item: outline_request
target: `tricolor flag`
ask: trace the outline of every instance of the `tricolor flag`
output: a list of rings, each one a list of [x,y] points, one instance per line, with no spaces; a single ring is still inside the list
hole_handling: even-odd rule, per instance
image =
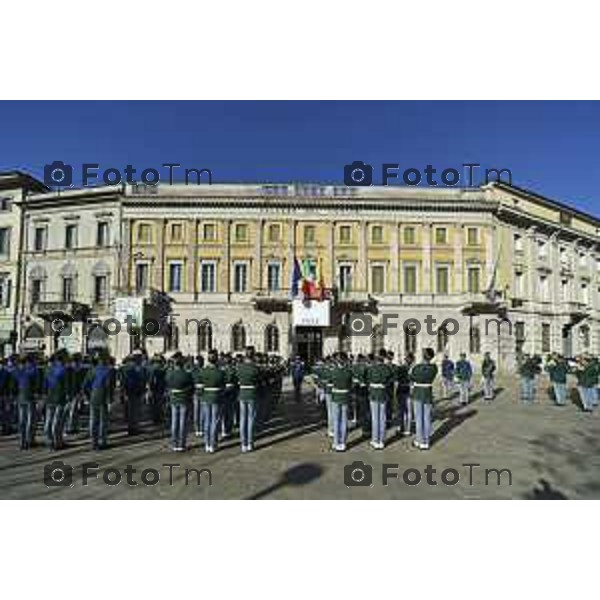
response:
[[[293,298],[297,297],[299,293],[299,283],[302,278],[302,271],[298,259],[294,256],[294,261],[292,273],[291,290],[292,299]]]

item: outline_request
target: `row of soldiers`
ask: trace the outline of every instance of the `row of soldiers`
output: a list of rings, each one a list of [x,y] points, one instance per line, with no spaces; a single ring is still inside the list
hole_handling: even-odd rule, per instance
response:
[[[399,435],[412,435],[412,425],[414,420],[416,437],[413,444],[420,449],[428,449],[430,445],[434,383],[439,369],[432,361],[435,354],[431,348],[425,348],[421,362],[417,363],[414,354],[410,353],[398,365],[394,361],[394,353],[383,349],[376,355],[352,357],[344,353],[336,353],[316,363],[312,371],[313,379],[316,387],[317,401],[325,405],[327,414],[328,434],[332,439],[332,448],[336,451],[346,451],[349,412],[354,411],[354,421],[360,424],[364,435],[371,437],[370,445],[375,449],[384,449],[387,423],[396,421]],[[454,364],[446,354],[442,363],[442,384],[448,397],[454,390],[454,381],[458,382],[460,390],[459,398],[462,404],[468,403],[473,369],[465,354]],[[486,352],[482,365],[482,374],[484,382],[484,400],[491,401],[494,395],[494,377],[496,366],[490,355]]]
[[[244,356],[210,352],[206,363],[203,357],[185,357],[179,353],[167,360],[159,354],[150,360],[141,351],[133,352],[117,369],[113,358],[103,353],[91,358],[59,351],[48,360],[30,355],[10,358],[0,362],[0,425],[4,434],[11,434],[16,423],[21,449],[29,449],[33,444],[37,420],[43,418],[46,445],[52,449],[64,448],[64,433],[76,434],[85,403],[89,406],[89,430],[93,448],[100,449],[106,446],[111,409],[116,398],[120,398],[125,410],[128,435],[139,434],[144,404],[149,405],[153,422],[162,427],[169,412],[173,450],[180,451],[186,448],[186,436],[192,423],[197,436],[205,437],[206,450],[214,453],[219,438],[231,437],[235,426],[239,427],[243,452],[253,448],[255,423],[267,422],[281,394],[283,376],[288,367],[282,358],[255,353],[251,347]]]
[[[525,354],[520,357],[518,367],[520,379],[520,393],[522,402],[533,403],[536,396],[536,379],[544,370],[548,375],[555,404],[559,406],[567,405],[568,393],[568,376],[574,377],[582,408],[584,412],[591,412],[599,405],[600,389],[600,359],[590,354],[584,353],[572,359],[568,359],[558,353],[550,353],[546,358],[545,364],[540,355],[533,355]]]

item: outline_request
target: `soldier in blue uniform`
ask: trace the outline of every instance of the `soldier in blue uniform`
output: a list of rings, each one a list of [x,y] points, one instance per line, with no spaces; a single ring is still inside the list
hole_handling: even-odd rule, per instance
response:
[[[470,361],[468,361],[465,353],[461,353],[459,359],[456,364],[455,371],[455,375],[459,385],[459,400],[461,405],[467,405],[469,402],[469,394],[471,386],[471,382],[473,373],[472,367]]]
[[[18,424],[20,447],[21,450],[25,450],[30,449],[34,442],[35,428],[34,422],[35,396],[37,392],[38,376],[38,370],[32,357],[20,357],[15,368],[12,373],[16,394],[18,410]]]
[[[109,426],[109,409],[114,397],[114,390],[116,382],[114,368],[110,357],[104,353],[94,359],[91,367],[87,372],[84,387],[88,392],[89,398],[90,419],[89,424],[92,446],[94,450],[106,449]]]
[[[454,362],[450,359],[448,354],[445,352],[441,365],[442,385],[444,392],[444,397],[449,397],[454,391],[455,366]]]
[[[430,440],[432,428],[432,419],[431,412],[433,401],[433,384],[438,372],[437,366],[431,362],[434,358],[435,354],[432,348],[425,348],[423,351],[423,358],[422,362],[414,366],[411,372],[411,379],[413,383],[413,392],[412,397],[415,411],[416,431],[416,438],[413,443],[417,448],[424,450],[428,450],[430,446]]]
[[[125,360],[121,370],[121,383],[125,396],[125,401],[128,429],[128,435],[135,435],[139,433],[139,425],[141,408],[146,392],[146,370],[142,362],[142,357],[141,353],[137,352]]]
[[[162,425],[165,415],[166,387],[166,379],[167,371],[164,357],[156,354],[152,359],[149,364],[147,375],[151,409],[153,422],[157,425]]]
[[[10,373],[3,359],[0,359],[0,433],[3,435],[8,435],[11,431],[11,425],[10,421],[11,417],[11,408],[10,393],[11,387],[10,383],[11,379]]]
[[[64,448],[63,434],[63,430],[65,422],[65,414],[68,401],[67,395],[68,389],[68,374],[65,364],[65,356],[58,352],[53,358],[47,370],[45,378],[46,399],[44,431],[48,447],[54,450],[58,450]]]
[[[298,403],[301,399],[301,394],[302,386],[305,374],[305,365],[300,356],[295,356],[290,367],[294,391],[294,398]]]

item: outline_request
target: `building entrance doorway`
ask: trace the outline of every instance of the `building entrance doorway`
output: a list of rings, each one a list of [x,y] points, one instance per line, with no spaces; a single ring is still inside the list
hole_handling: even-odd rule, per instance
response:
[[[296,340],[295,349],[296,354],[300,356],[306,365],[312,365],[316,361],[322,357],[323,349],[323,337],[322,328],[316,327],[299,327],[295,329],[296,335]]]

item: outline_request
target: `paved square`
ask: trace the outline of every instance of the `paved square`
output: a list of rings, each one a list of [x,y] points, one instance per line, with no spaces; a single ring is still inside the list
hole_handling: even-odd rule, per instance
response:
[[[392,429],[388,429],[388,443],[384,451],[373,451],[357,430],[350,432],[348,452],[335,454],[330,450],[320,409],[312,404],[308,386],[304,403],[295,403],[287,390],[283,404],[258,439],[256,452],[241,455],[237,440],[227,440],[216,454],[205,454],[197,438],[191,438],[192,451],[178,454],[168,451],[168,439],[148,426],[145,433],[130,439],[118,423],[113,428],[110,449],[94,453],[84,436],[77,437],[64,451],[50,452],[40,445],[29,452],[19,452],[14,436],[0,438],[0,498],[99,499],[231,499],[235,498],[310,499],[361,499],[600,498],[600,410],[593,414],[583,413],[575,400],[566,407],[555,407],[548,398],[545,380],[538,387],[537,402],[530,406],[521,404],[516,394],[517,382],[511,379],[498,382],[501,390],[493,404],[484,404],[477,392],[469,406],[460,408],[452,399],[437,402],[432,449],[426,453],[411,447],[412,438],[399,438]],[[73,467],[73,486],[48,488],[44,483],[44,467],[57,459]],[[358,460],[372,467],[372,486],[347,487],[344,483],[344,467]],[[97,478],[92,477],[86,487],[81,482],[82,464],[98,462]],[[123,477],[118,485],[106,485],[102,479],[106,469],[118,469]],[[155,486],[142,484],[142,470],[157,469],[161,481]],[[447,469],[458,470],[459,481],[454,485],[444,485],[441,472]],[[186,486],[185,468],[210,470],[212,486],[206,471],[197,486],[197,474],[190,472]],[[499,476],[492,470],[485,485],[485,469],[509,469],[513,481],[510,486],[508,471]],[[382,484],[383,464],[399,465],[387,469],[392,476],[387,486]],[[137,470],[129,476],[138,486],[128,485],[125,470],[128,464]],[[437,481],[437,485],[428,485],[425,469],[429,466],[429,479]],[[417,485],[408,485],[402,477],[414,482],[419,475],[422,481]],[[444,474],[450,484],[456,475],[449,471]],[[472,483],[468,464],[477,464],[481,467],[471,467]],[[147,482],[152,483],[152,473],[147,473]],[[106,473],[114,479],[117,473]]]

